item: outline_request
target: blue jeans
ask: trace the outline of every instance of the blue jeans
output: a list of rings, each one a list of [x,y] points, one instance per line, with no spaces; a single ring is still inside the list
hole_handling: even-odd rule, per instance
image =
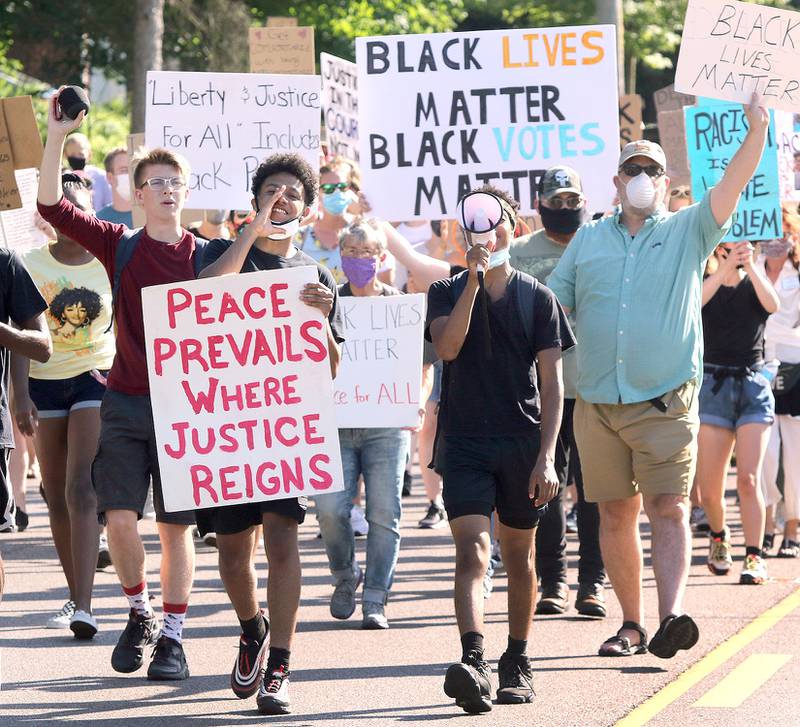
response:
[[[351,501],[356,496],[359,476],[363,474],[366,500],[366,517],[369,524],[366,553],[367,557],[363,596],[363,601],[385,603],[392,583],[399,552],[402,484],[410,442],[410,432],[396,428],[374,429],[340,429],[339,434],[344,476],[344,491],[316,496],[317,515],[335,586],[346,580],[355,580],[358,572],[355,549],[355,540],[350,520]]]

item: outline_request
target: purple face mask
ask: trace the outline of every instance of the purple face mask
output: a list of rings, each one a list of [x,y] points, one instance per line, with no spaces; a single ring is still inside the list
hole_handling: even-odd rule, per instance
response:
[[[358,288],[363,288],[374,278],[377,272],[377,262],[376,257],[360,258],[341,256],[342,270],[352,285]]]
[[[792,246],[791,242],[780,239],[765,241],[760,242],[760,248],[765,257],[772,258],[779,258],[789,253]]]

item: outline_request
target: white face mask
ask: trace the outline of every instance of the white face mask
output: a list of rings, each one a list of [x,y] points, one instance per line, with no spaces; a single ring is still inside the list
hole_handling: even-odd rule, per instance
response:
[[[630,204],[637,210],[648,210],[654,203],[656,196],[656,191],[652,180],[646,173],[641,172],[626,184],[626,196]]]
[[[273,226],[281,228],[281,232],[274,233],[267,236],[270,240],[282,240],[288,238],[292,238],[298,232],[300,225],[300,218],[296,217],[291,220],[281,223],[270,220]]]
[[[118,194],[125,200],[130,200],[131,197],[130,180],[128,173],[116,175],[116,183],[115,187]]]

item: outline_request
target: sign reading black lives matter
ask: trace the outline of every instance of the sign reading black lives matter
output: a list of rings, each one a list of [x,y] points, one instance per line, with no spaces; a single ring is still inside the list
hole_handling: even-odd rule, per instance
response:
[[[800,13],[732,0],[689,0],[675,78],[675,90],[684,93],[746,103],[750,101],[754,91],[762,95],[767,107],[800,113]]]
[[[532,212],[539,177],[549,167],[563,162],[579,170],[591,208],[598,210],[609,206],[619,150],[618,88],[614,26],[579,26],[571,27],[358,38],[356,42],[359,96],[360,158],[364,185],[376,215],[393,220],[453,218],[458,198],[487,181],[506,189],[521,203],[523,214]]]
[[[249,209],[251,200],[250,185],[252,174],[265,157],[281,152],[297,152],[317,170],[319,164],[321,80],[319,76],[188,72],[151,72],[147,73],[147,92],[145,142],[148,147],[162,147],[183,155],[191,165],[190,206],[197,209]]]
[[[356,64],[326,53],[320,53],[320,68],[323,89],[322,109],[329,154],[342,156],[359,163],[358,124],[358,84]]]

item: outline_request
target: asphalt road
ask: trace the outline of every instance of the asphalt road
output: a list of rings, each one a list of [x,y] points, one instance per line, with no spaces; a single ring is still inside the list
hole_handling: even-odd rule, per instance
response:
[[[686,607],[700,625],[700,644],[668,662],[649,655],[620,659],[597,658],[598,645],[619,627],[620,615],[613,593],[609,590],[610,615],[605,621],[582,618],[572,610],[561,616],[536,618],[529,645],[535,676],[536,700],[527,706],[496,706],[490,714],[471,719],[450,703],[442,691],[444,670],[461,655],[452,607],[453,550],[448,530],[422,531],[415,527],[426,505],[420,495],[406,499],[400,560],[388,613],[392,626],[387,632],[361,632],[359,612],[348,622],[333,621],[328,612],[329,584],[326,560],[312,515],[300,531],[304,577],[300,623],[292,654],[292,715],[266,718],[257,714],[254,700],[240,701],[231,694],[227,680],[236,655],[238,625],[219,582],[215,551],[199,544],[195,587],[184,637],[192,678],[180,683],[148,683],[143,672],[122,676],[110,670],[110,654],[126,618],[126,607],[113,571],[98,573],[94,603],[101,630],[92,643],[75,643],[70,632],[43,629],[44,621],[66,601],[66,589],[49,536],[43,502],[35,495],[30,503],[31,524],[27,532],[0,536],[7,572],[7,591],[0,608],[0,725],[24,725],[45,722],[87,725],[232,725],[265,724],[360,727],[478,722],[483,727],[493,725],[596,726],[652,724],[667,727],[714,724],[736,727],[790,727],[800,725],[800,561],[771,559],[771,582],[758,588],[737,585],[739,562],[730,578],[713,577],[705,567],[706,540],[697,536]],[[505,577],[498,576],[487,606],[487,657],[495,663],[505,645]],[[655,584],[648,569],[645,585],[648,631],[656,631]],[[151,575],[157,573],[158,559],[154,523],[143,522]],[[570,586],[575,589],[576,536],[570,536]],[[263,587],[267,565],[262,555],[258,567]],[[150,577],[151,590],[158,594],[157,579]]]

